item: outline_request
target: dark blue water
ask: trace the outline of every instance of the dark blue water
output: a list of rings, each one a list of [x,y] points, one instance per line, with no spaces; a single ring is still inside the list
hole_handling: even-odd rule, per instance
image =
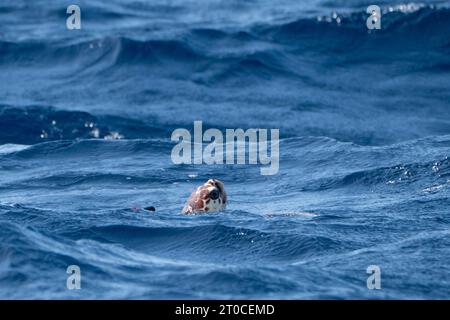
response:
[[[431,1],[405,5],[397,1],[377,1],[383,11],[381,30],[367,30],[365,9],[372,1],[298,1],[294,0],[210,1],[78,1],[82,12],[82,30],[66,30],[66,1],[1,1],[0,7],[0,298],[136,298],[140,299],[189,298],[361,299],[382,298],[450,298],[450,10],[447,1]],[[258,165],[173,165],[171,134],[177,127],[192,130],[194,120],[203,120],[204,126],[218,128],[280,128],[280,172],[272,176],[261,176]],[[191,191],[211,177],[223,180],[230,200],[226,212],[185,217],[179,213]],[[66,289],[67,267],[74,264],[81,268],[81,290]],[[368,265],[381,267],[381,290],[369,290],[366,285]],[[156,212],[137,210],[148,205],[156,206]]]

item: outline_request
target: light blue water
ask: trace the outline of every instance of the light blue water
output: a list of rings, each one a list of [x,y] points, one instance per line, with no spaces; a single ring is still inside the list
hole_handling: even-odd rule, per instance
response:
[[[82,30],[66,30],[65,1],[17,1],[0,3],[0,298],[164,298],[262,298],[289,299],[334,298],[342,299],[369,298],[449,298],[450,276],[450,158],[450,10],[447,2],[421,2],[406,7],[395,1],[377,1],[384,11],[381,30],[368,32],[365,24],[368,1],[108,1],[78,1],[82,11]],[[261,176],[258,165],[173,165],[171,134],[177,127],[192,130],[193,120],[202,120],[206,128],[280,128],[280,172],[273,176]],[[229,197],[228,209],[223,213],[184,217],[180,212],[191,191],[211,177],[223,180]],[[66,268],[73,263],[81,267],[82,290],[66,290]],[[369,290],[366,286],[368,265],[381,266],[382,290]],[[135,209],[150,205],[157,207],[154,213]]]

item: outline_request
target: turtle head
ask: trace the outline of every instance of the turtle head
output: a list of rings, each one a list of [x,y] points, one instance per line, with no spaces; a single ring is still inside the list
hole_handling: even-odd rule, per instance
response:
[[[227,201],[227,195],[225,191],[223,182],[219,180],[215,179],[209,179],[194,192],[191,195],[183,210],[184,213],[205,212],[211,212],[223,210],[225,209]]]

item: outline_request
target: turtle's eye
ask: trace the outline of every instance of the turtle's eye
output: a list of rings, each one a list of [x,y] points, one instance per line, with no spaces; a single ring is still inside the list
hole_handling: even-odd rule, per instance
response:
[[[218,199],[220,194],[218,190],[219,189],[214,188],[209,194],[209,197],[213,200],[214,200]]]

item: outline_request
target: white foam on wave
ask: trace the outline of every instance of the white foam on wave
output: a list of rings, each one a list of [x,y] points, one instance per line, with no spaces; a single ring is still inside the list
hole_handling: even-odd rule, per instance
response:
[[[266,214],[266,216],[270,218],[279,216],[286,217],[298,217],[313,218],[319,216],[319,214],[310,212],[306,212],[298,211],[300,212],[290,211],[284,211],[280,212],[275,212]]]
[[[5,145],[0,145],[0,154],[6,154],[21,151],[26,149],[30,147],[29,145],[13,144],[3,144]]]

